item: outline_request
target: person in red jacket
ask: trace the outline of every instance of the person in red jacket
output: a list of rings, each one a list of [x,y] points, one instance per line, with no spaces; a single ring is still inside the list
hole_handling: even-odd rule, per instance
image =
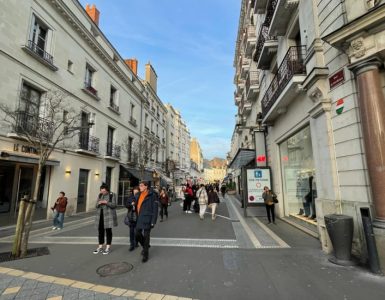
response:
[[[64,220],[64,216],[66,209],[66,208],[68,201],[66,196],[65,198],[65,192],[61,191],[53,207],[51,207],[54,213],[53,226],[52,230],[61,230],[63,227]]]

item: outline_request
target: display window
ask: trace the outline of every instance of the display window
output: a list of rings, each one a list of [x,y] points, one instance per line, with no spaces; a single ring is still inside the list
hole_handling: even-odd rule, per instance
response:
[[[311,222],[315,222],[316,220],[315,200],[317,196],[316,188],[314,163],[311,138],[310,127],[307,126],[283,142],[279,146],[280,150],[284,197],[285,205],[285,211],[286,215],[290,215]]]

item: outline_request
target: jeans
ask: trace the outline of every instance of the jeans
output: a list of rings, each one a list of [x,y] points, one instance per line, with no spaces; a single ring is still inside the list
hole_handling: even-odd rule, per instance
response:
[[[135,237],[136,231],[136,224],[133,223],[129,225],[130,233],[129,232],[130,241],[130,245],[131,247],[135,247],[136,245],[136,235]]]
[[[168,218],[168,213],[167,208],[168,210],[168,204],[161,204],[160,207],[160,215],[161,219],[163,219],[163,215],[167,216],[165,217]]]
[[[105,234],[107,237],[107,245],[111,245],[112,241],[112,228],[104,228],[104,217],[103,212],[101,209],[100,220],[99,219],[98,235],[99,245],[103,245],[105,241]]]
[[[212,203],[208,206],[211,208],[212,218],[215,218],[215,214],[217,206],[217,203]]]
[[[143,249],[143,253],[144,257],[148,257],[150,240],[150,235],[151,229],[137,229],[136,232],[136,240],[142,245]]]
[[[203,220],[204,216],[207,206],[206,204],[200,204],[199,207],[199,214],[200,218],[202,218]]]
[[[63,228],[64,218],[64,212],[57,212],[57,210],[53,220],[53,225],[54,227],[62,229]]]
[[[271,219],[274,223],[275,221],[275,206],[274,204],[270,205],[265,204],[267,213],[267,215],[269,223],[271,222]]]

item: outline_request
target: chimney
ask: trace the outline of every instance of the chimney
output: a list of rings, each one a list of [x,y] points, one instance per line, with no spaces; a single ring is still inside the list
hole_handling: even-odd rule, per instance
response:
[[[91,7],[88,3],[86,6],[86,11],[89,16],[98,27],[99,25],[99,19],[100,13],[98,9],[96,7],[94,3]]]
[[[138,60],[134,58],[130,59],[126,59],[124,60],[127,66],[132,70],[135,75],[137,75],[138,64]]]
[[[145,80],[149,83],[151,87],[154,91],[156,94],[157,92],[157,75],[154,69],[150,63],[149,61],[145,66]]]

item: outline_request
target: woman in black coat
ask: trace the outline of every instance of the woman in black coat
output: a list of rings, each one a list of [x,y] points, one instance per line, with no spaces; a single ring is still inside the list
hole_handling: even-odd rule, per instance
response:
[[[129,251],[133,251],[137,246],[137,242],[135,238],[136,230],[137,217],[137,213],[135,203],[135,196],[139,191],[139,187],[135,186],[137,187],[134,187],[132,193],[125,203],[125,207],[128,209],[127,214],[129,223],[128,225],[130,230],[129,234],[130,238],[130,244]]]
[[[142,253],[143,255],[142,262],[147,262],[149,255],[150,232],[156,223],[157,219],[158,209],[158,198],[156,193],[152,189],[148,189],[148,182],[141,182],[139,185],[140,192],[136,195],[135,204],[137,211],[138,216],[136,226],[136,240],[142,245],[143,249]]]

